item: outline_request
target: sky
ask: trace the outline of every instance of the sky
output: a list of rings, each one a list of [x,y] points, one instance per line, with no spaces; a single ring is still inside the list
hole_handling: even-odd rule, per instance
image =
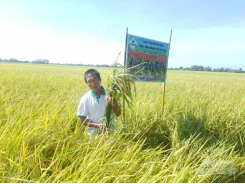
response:
[[[50,63],[98,64],[111,64],[116,61],[117,57],[119,62],[123,64],[124,56],[126,32],[127,28],[129,34],[169,43],[170,41],[170,46],[168,64],[168,68],[185,67],[190,67],[193,65],[208,66],[216,68],[220,67],[245,70],[245,0],[146,0],[45,0],[0,0],[0,59],[7,59],[14,58],[18,60],[25,60],[32,61],[38,59],[48,59]],[[171,43],[170,40],[170,33],[172,29]]]

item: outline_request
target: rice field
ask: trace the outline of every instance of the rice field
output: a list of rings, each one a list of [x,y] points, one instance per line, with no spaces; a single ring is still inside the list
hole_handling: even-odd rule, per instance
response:
[[[136,83],[137,94],[133,102],[134,106],[132,110],[124,106],[125,114],[118,118],[116,124],[116,131],[115,135],[101,134],[92,140],[87,137],[84,126],[80,125],[76,115],[79,99],[88,89],[83,79],[83,74],[89,67],[76,66],[11,63],[0,63],[0,182],[40,182],[44,183],[67,182],[121,182],[142,182],[146,183],[153,182],[187,182],[191,183],[206,182],[245,182],[245,75],[237,73],[222,73],[183,71],[168,71],[164,103],[164,114],[162,114],[163,88],[163,83]],[[101,74],[102,85],[106,86],[107,78],[113,69],[105,68],[97,68]]]

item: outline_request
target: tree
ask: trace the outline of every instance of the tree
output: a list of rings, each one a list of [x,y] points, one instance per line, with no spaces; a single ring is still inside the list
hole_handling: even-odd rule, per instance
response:
[[[224,68],[222,67],[223,68],[219,68],[219,72],[224,72]]]
[[[193,65],[192,67],[191,65],[191,70],[196,71],[197,69],[197,65]]]
[[[204,67],[202,66],[198,66],[197,69],[199,71],[204,71]]]
[[[208,66],[203,69],[206,71],[211,71],[212,70],[210,66]]]
[[[237,73],[242,73],[243,72],[242,68],[239,68],[237,71]]]
[[[14,58],[12,58],[8,60],[10,61],[8,62],[18,62],[18,60]]]
[[[227,68],[225,68],[224,71],[227,72],[231,71],[231,69]]]

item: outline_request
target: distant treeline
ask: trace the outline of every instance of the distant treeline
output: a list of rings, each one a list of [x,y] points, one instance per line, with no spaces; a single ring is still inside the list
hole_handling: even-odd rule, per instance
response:
[[[203,71],[218,72],[226,72],[241,73],[245,73],[244,69],[243,71],[242,68],[238,69],[226,68],[223,67],[219,68],[215,68],[208,66],[207,67],[196,65],[194,65],[190,67],[183,67],[181,66],[177,68],[167,68],[170,70],[181,70],[196,71]]]
[[[168,68],[168,70],[179,70],[196,71],[202,71],[219,72],[224,72],[241,73],[245,73],[245,72],[242,68],[238,69],[226,68],[223,67],[219,68],[215,68],[208,66],[207,67],[196,65],[194,65],[190,67],[183,67],[181,66],[177,68]],[[34,61],[29,62],[28,60],[24,61],[20,61],[14,58],[9,59],[9,60],[0,58],[0,62],[11,62],[28,63],[32,63],[49,64],[56,64],[65,65],[82,66],[87,66],[104,67],[110,67],[110,65],[104,64],[95,64],[97,65],[89,64],[73,64],[67,63],[63,64],[59,63],[49,63],[49,60],[45,59],[37,59]],[[122,66],[117,66],[120,67]]]
[[[110,67],[109,65],[105,64],[99,64],[101,65],[97,64],[96,65],[90,64],[79,64],[63,63],[50,63],[49,60],[45,59],[36,59],[35,61],[31,61],[31,62],[27,60],[21,61],[14,58],[8,59],[1,59],[0,57],[0,62],[10,62],[25,63],[32,63],[47,64],[51,64],[66,65],[81,66],[89,66],[104,67]]]
[[[13,62],[26,63],[30,63],[28,60],[21,61],[14,58],[8,59],[10,60],[5,59],[1,59],[0,57],[0,62]],[[49,63],[49,60],[45,59],[36,59],[35,61],[31,61],[31,63],[36,63],[47,64]]]

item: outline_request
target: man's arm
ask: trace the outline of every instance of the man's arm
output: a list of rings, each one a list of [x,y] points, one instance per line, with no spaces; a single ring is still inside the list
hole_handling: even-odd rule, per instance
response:
[[[97,124],[99,123],[95,123],[88,119],[84,118],[80,118],[81,125],[82,123],[85,127],[86,126],[97,128],[101,131],[105,129],[103,128],[105,128],[103,123]]]

